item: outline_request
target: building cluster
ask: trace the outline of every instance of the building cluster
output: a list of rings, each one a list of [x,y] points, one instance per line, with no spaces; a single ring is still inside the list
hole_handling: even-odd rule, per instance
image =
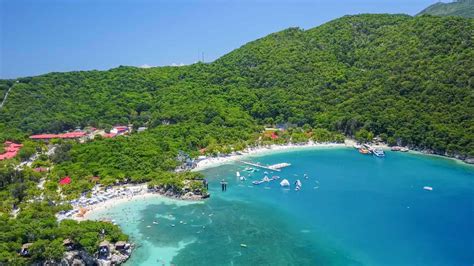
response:
[[[105,138],[112,138],[121,135],[126,135],[131,133],[132,127],[128,126],[117,125],[112,128],[108,134],[103,130],[90,127],[84,130],[78,129],[72,132],[68,132],[60,134],[42,134],[34,135],[30,136],[30,139],[37,140],[49,141],[53,139],[75,139],[80,141],[84,141],[92,139],[96,136],[99,135]],[[147,129],[142,127],[139,129],[143,130]]]

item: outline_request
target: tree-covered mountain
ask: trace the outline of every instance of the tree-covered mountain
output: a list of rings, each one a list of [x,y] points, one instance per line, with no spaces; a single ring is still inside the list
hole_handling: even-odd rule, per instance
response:
[[[438,16],[459,16],[469,18],[474,18],[474,0],[459,0],[449,3],[445,3],[439,2],[432,5],[421,11],[418,15],[428,14]]]
[[[121,67],[107,71],[86,71],[48,74],[35,77],[21,78],[14,84],[7,101],[0,113],[0,127],[10,134],[16,134],[15,130],[28,133],[56,132],[88,125],[106,127],[118,123],[131,123],[167,131],[168,123],[191,128],[195,131],[185,137],[189,149],[205,148],[211,142],[222,144],[244,140],[267,124],[286,123],[322,128],[352,136],[360,129],[366,129],[390,142],[410,145],[433,150],[439,153],[459,154],[463,156],[474,156],[473,84],[474,52],[472,40],[473,20],[456,17],[434,17],[430,16],[412,17],[404,15],[359,15],[344,17],[309,30],[291,28],[251,42],[209,64],[198,63],[190,66],[149,68]]]

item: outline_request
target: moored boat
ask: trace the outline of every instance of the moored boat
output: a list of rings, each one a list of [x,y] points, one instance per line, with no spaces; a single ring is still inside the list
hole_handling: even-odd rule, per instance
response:
[[[410,150],[408,148],[404,147],[403,147],[399,150],[402,152],[407,152]]]
[[[373,152],[374,156],[381,157],[385,157],[385,154],[383,150],[381,149],[375,149],[371,152]]]
[[[364,154],[370,154],[370,151],[368,149],[364,148],[360,148],[359,151],[359,153]]]
[[[401,149],[401,147],[397,146],[392,146],[391,149],[391,151],[400,151]]]

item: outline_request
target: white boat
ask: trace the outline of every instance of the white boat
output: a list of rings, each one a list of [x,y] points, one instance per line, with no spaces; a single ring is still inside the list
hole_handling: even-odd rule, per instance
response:
[[[271,180],[275,180],[280,179],[280,176],[272,176]]]
[[[385,157],[385,154],[383,150],[381,149],[374,149],[372,152],[374,153],[372,154],[378,157]]]
[[[290,185],[289,181],[286,179],[284,179],[280,182],[280,186],[285,187],[289,187]]]
[[[431,191],[434,189],[432,187],[428,186],[424,186],[423,189],[426,190]]]
[[[297,191],[301,189],[302,185],[301,181],[298,179],[298,181],[297,179],[295,183],[296,187],[295,190]]]
[[[240,172],[238,170],[236,173],[237,178],[238,177],[240,177]]]
[[[245,176],[241,176],[240,179],[240,181],[245,181],[246,180]]]
[[[403,147],[399,150],[402,152],[407,152],[410,150],[408,148],[404,147]]]

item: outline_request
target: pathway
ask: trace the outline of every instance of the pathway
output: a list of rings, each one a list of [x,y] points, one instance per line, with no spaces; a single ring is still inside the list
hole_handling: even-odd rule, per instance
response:
[[[10,92],[13,87],[13,84],[7,91],[1,103],[0,104],[0,109],[2,109],[5,103]]]

